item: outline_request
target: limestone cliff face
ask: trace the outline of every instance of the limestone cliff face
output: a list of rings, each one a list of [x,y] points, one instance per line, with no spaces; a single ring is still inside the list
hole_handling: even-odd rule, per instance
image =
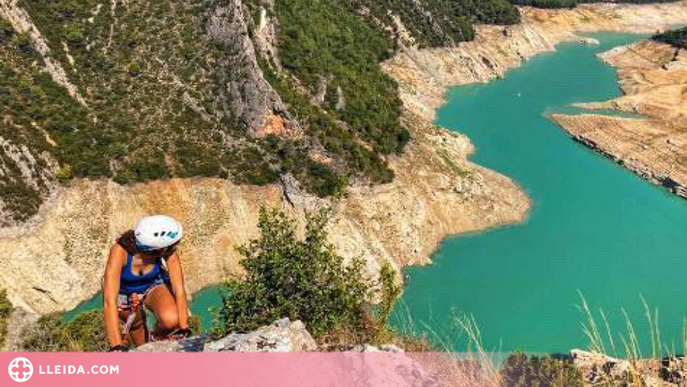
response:
[[[687,164],[684,159],[687,154],[687,99],[684,94],[687,81],[687,57],[684,52],[669,45],[650,40],[615,49],[600,56],[617,69],[621,85],[625,95],[612,101],[580,105],[589,109],[614,109],[631,113],[640,113],[644,118],[624,118],[589,114],[576,116],[554,115],[554,119],[578,141],[603,154],[646,179],[687,199]]]

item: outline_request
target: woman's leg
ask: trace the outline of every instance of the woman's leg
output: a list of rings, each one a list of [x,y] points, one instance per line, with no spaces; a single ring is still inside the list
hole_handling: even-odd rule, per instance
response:
[[[129,331],[129,338],[124,340],[130,340],[137,347],[146,343],[148,334],[147,330],[146,321],[146,316],[142,306],[137,309],[136,316],[132,324]],[[125,310],[119,312],[119,317],[125,324],[129,316],[130,311]]]
[[[145,306],[154,313],[157,321],[155,332],[157,336],[165,336],[178,328],[178,311],[175,299],[168,286],[158,286],[149,292],[145,300]]]

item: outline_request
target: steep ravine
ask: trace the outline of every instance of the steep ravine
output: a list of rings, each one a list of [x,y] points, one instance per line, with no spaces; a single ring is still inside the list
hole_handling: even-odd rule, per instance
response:
[[[333,204],[335,211],[330,238],[344,256],[363,256],[373,270],[383,261],[393,262],[396,267],[427,263],[438,242],[448,235],[475,231],[523,220],[530,205],[526,195],[508,178],[475,165],[466,160],[473,148],[466,137],[434,127],[431,123],[434,109],[441,104],[445,88],[451,85],[485,81],[500,75],[533,55],[550,50],[559,42],[578,38],[572,31],[620,30],[625,31],[650,31],[687,20],[687,6],[680,4],[637,6],[587,6],[577,10],[549,11],[524,9],[524,25],[511,27],[480,27],[478,40],[455,48],[424,50],[409,49],[385,64],[385,70],[400,82],[405,106],[404,120],[414,137],[403,156],[393,158],[390,163],[396,174],[395,182],[375,187],[352,187],[345,198]],[[190,292],[221,279],[224,273],[236,271],[237,256],[233,247],[255,236],[257,212],[261,205],[281,206],[297,213],[323,204],[320,200],[299,192],[288,183],[264,187],[236,186],[223,180],[205,179],[186,179],[122,186],[106,181],[78,181],[63,189],[52,202],[43,207],[41,221],[34,225],[3,230],[4,237],[0,241],[0,285],[8,288],[11,302],[38,314],[71,308],[97,291],[107,250],[116,235],[134,224],[137,218],[148,213],[161,212],[177,216],[190,232],[182,250]]]

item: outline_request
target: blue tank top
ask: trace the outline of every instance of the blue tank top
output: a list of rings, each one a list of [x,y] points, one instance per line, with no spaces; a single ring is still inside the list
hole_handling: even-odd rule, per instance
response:
[[[135,275],[132,270],[133,254],[127,254],[127,260],[126,264],[122,269],[120,280],[120,286],[119,293],[127,295],[134,293],[144,293],[152,287],[160,284],[169,282],[168,274],[162,266],[161,257],[158,257],[155,262],[152,270],[142,275]]]

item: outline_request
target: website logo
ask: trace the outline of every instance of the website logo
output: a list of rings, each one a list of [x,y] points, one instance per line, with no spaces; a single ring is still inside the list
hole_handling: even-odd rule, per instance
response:
[[[8,368],[9,376],[15,381],[21,383],[28,381],[31,377],[33,373],[33,368],[32,364],[28,359],[21,357],[17,357],[11,361]]]

